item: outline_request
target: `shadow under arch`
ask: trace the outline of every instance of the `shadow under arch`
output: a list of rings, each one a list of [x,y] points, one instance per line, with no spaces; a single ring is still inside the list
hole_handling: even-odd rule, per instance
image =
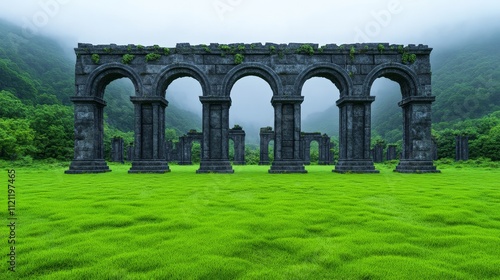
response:
[[[207,75],[198,68],[190,64],[181,63],[169,66],[163,69],[158,75],[153,84],[154,88],[153,92],[155,96],[161,97],[164,96],[166,90],[171,83],[178,78],[189,77],[193,78],[199,82],[201,86],[203,96],[210,96],[212,91],[211,91],[209,79],[208,79]]]
[[[230,70],[226,75],[223,81],[222,96],[226,97],[230,97],[231,90],[236,82],[240,79],[247,76],[256,76],[262,79],[268,83],[271,88],[273,92],[273,96],[283,95],[282,84],[280,77],[276,74],[274,70],[264,65],[256,63],[245,63],[238,66]]]
[[[344,69],[337,65],[333,64],[315,64],[302,71],[299,75],[294,86],[298,95],[301,95],[302,89],[306,81],[314,77],[318,77],[325,78],[331,81],[338,89],[340,93],[340,97],[347,96],[351,96],[353,87],[352,81],[347,73]]]
[[[421,96],[422,92],[419,87],[419,79],[416,73],[409,67],[399,63],[388,63],[377,66],[373,69],[366,77],[363,85],[362,96],[369,96],[370,94],[371,88],[375,80],[381,77],[387,78],[399,84],[401,88],[401,93],[403,99],[415,96]]]
[[[87,87],[85,91],[86,96],[93,97],[103,98],[104,93],[106,86],[110,84],[113,81],[122,78],[126,78],[130,79],[134,86],[135,90],[135,96],[143,96],[143,85],[139,75],[135,72],[133,68],[119,63],[110,63],[97,67],[90,75],[86,83]]]

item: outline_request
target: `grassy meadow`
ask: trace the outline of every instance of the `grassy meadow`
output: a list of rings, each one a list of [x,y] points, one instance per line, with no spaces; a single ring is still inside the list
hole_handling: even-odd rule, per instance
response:
[[[500,279],[500,168],[441,165],[442,174],[400,174],[392,172],[394,165],[378,165],[381,174],[332,174],[333,166],[307,166],[308,174],[267,174],[268,166],[234,166],[235,174],[195,174],[196,166],[172,166],[169,174],[126,174],[130,166],[111,164],[112,172],[104,174],[64,175],[62,166],[17,167],[3,161],[2,166],[5,189],[7,184],[7,168],[16,168],[16,214],[18,218],[16,233],[17,273],[7,272],[8,227],[0,230],[3,239],[0,279],[489,279]],[[7,191],[0,197],[3,221],[7,223]]]

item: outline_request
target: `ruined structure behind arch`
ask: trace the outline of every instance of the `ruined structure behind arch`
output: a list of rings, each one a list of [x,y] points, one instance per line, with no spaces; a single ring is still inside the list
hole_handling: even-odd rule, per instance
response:
[[[336,102],[340,110],[339,157],[335,172],[377,173],[370,156],[371,104],[375,98],[369,95],[371,86],[376,77],[386,77],[400,83],[402,91],[401,105],[404,118],[403,154],[396,171],[403,172],[436,172],[432,159],[431,118],[431,104],[434,100],[431,89],[430,47],[422,45],[356,44],[342,45],[329,44],[321,47],[316,44],[259,44],[203,45],[178,44],[175,48],[131,46],[79,44],[75,50],[78,58],[75,69],[76,94],[72,99],[75,106],[75,157],[67,173],[101,172],[110,171],[103,156],[103,112],[106,105],[102,98],[105,86],[114,79],[124,77],[131,79],[137,91],[130,99],[134,103],[135,119],[134,158],[130,173],[153,172],[163,173],[169,171],[164,144],[165,118],[168,103],[165,97],[165,90],[172,81],[181,77],[192,77],[201,84],[203,95],[199,97],[203,107],[202,153],[199,173],[215,172],[232,174],[233,170],[229,160],[229,109],[231,105],[231,89],[239,79],[251,75],[264,79],[270,86],[273,92],[271,103],[274,109],[274,125],[272,133],[268,135],[274,142],[274,158],[269,173],[305,173],[301,143],[301,90],[304,83],[312,77],[325,77],[336,85],[340,92],[340,99]]]

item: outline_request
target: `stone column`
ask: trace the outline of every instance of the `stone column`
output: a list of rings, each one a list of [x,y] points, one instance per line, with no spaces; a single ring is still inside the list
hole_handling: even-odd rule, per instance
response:
[[[387,149],[387,160],[389,161],[398,159],[397,158],[397,146],[395,145],[389,145]]]
[[[335,148],[334,144],[330,141],[332,140],[330,138],[328,145],[328,156],[329,154],[328,163],[330,165],[334,164],[335,160],[334,151],[333,151]]]
[[[72,97],[71,100],[74,104],[74,131],[75,135],[74,148],[74,158],[68,170],[64,172],[67,174],[94,173],[110,172],[110,170],[104,159],[104,130],[103,132],[104,118],[103,109],[106,105],[105,101],[99,98],[93,97]]]
[[[432,158],[434,161],[438,160],[438,147],[437,142],[433,137],[432,142],[432,154],[433,154]]]
[[[119,162],[123,164],[124,162],[124,142],[123,138],[119,137],[113,137],[111,143],[111,161],[114,162]]]
[[[371,104],[375,98],[371,96],[365,97],[359,97],[350,96],[341,98],[337,102],[340,112],[340,119],[339,160],[333,172],[344,173],[350,172],[355,173],[378,173],[379,171],[375,170],[370,154],[371,128]]]
[[[301,157],[303,160],[303,164],[306,165],[310,165],[311,163],[310,157],[311,143],[310,139],[306,139],[306,136],[305,138],[303,134],[301,137]]]
[[[271,127],[260,128],[260,158],[259,165],[268,165],[270,164],[269,153],[269,144],[272,139],[274,139],[274,132]]]
[[[180,137],[179,138],[179,145],[178,143],[179,157],[178,164],[181,165],[192,165],[191,156],[192,144],[192,140],[190,137],[186,136],[182,136]]]
[[[468,136],[456,136],[456,161],[465,161],[469,159],[469,151]]]
[[[165,173],[170,171],[168,164],[165,157],[165,109],[168,103],[163,97],[140,97],[132,96],[130,100],[134,103],[135,113],[135,141],[134,145],[135,149],[134,158],[132,162],[132,166],[128,173]]]
[[[373,153],[373,160],[375,163],[379,163],[383,162],[383,152],[384,148],[383,145],[379,144],[377,144],[374,146]]]
[[[128,147],[127,148],[127,159],[128,161],[132,161],[134,157],[133,155],[134,153],[134,143],[130,143]]]
[[[300,154],[300,137],[301,129],[300,106],[304,99],[304,96],[274,96],[271,101],[275,110],[275,141],[274,160],[268,173],[307,173],[304,167]]]
[[[331,163],[331,151],[330,153],[331,145],[331,140],[329,136],[325,134],[323,136],[322,134],[319,144],[319,165],[327,165]]]
[[[409,97],[401,101],[399,105],[403,110],[403,150],[401,159],[395,171],[403,173],[434,173],[439,172],[433,164],[432,140],[431,129],[431,105],[436,97]]]
[[[174,161],[173,153],[174,147],[173,142],[170,140],[165,142],[165,157],[168,162],[170,162]]]
[[[200,166],[196,173],[234,173],[234,171],[229,160],[229,108],[231,104],[231,99],[228,97],[220,97],[216,96],[206,97],[201,96],[200,99],[203,105],[203,129],[202,156]]]

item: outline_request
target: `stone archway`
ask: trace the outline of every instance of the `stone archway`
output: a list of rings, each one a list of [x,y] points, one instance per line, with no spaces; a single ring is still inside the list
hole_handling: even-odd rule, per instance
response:
[[[428,143],[430,135],[430,105],[434,100],[431,90],[430,54],[433,49],[423,45],[356,44],[340,45],[330,44],[320,47],[316,44],[236,44],[224,45],[214,44],[193,46],[184,43],[172,48],[133,46],[79,44],[75,51],[78,57],[75,69],[76,94],[72,99],[75,105],[75,157],[67,173],[104,172],[109,170],[105,162],[99,144],[102,140],[102,108],[106,105],[100,94],[108,82],[118,77],[129,77],[136,87],[136,96],[130,97],[135,107],[135,150],[131,173],[150,172],[169,172],[164,143],[165,109],[168,104],[163,94],[170,82],[180,77],[189,76],[199,81],[204,92],[200,99],[203,106],[203,151],[199,173],[215,172],[220,173],[233,173],[228,153],[230,92],[235,82],[244,76],[253,75],[263,78],[273,90],[274,128],[275,157],[269,173],[305,173],[300,149],[302,85],[308,78],[317,76],[328,78],[340,89],[341,95],[337,103],[340,109],[340,156],[334,171],[369,173],[377,172],[370,157],[371,102],[375,99],[368,94],[374,79],[381,76],[398,80],[401,84],[404,97],[400,104],[405,110],[405,154],[396,171],[403,172],[436,172],[428,155]]]
[[[117,79],[123,78],[127,78],[131,80],[135,89],[135,96],[132,98],[140,98],[142,95],[143,84],[139,76],[133,68],[117,63],[110,63],[96,67],[86,75],[84,69],[77,67],[75,83],[76,85],[76,94],[70,99],[74,104],[75,121],[74,123],[75,127],[74,158],[69,169],[65,173],[69,174],[109,172],[110,170],[104,159],[104,107],[107,105],[103,98],[105,89],[108,84]]]
[[[315,140],[318,144],[318,149],[319,147],[318,154],[318,165],[328,165],[333,163],[333,157],[331,151],[331,140],[329,136],[325,134],[318,133],[320,132],[308,133],[303,132],[301,135],[301,157],[303,160],[305,165],[311,164],[310,153],[311,147],[311,143]]]
[[[371,87],[374,81],[380,77],[385,77],[399,84],[401,88],[402,101],[397,104],[403,109],[403,143],[401,159],[395,171],[403,173],[411,173],[418,172],[429,173],[438,172],[433,164],[433,148],[431,130],[431,104],[435,101],[435,97],[431,95],[430,78],[430,73],[426,75],[417,75],[414,70],[407,66],[399,63],[385,63],[374,68],[367,76],[363,85],[363,95],[369,96]]]

